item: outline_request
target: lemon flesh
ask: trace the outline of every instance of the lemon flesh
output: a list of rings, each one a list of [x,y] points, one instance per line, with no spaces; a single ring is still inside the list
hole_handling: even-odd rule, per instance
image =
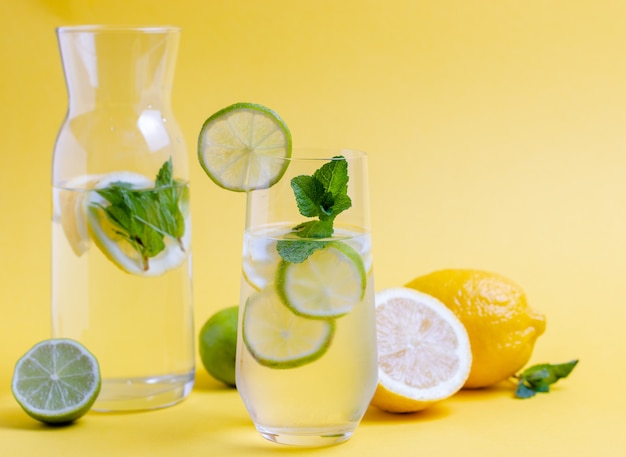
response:
[[[249,297],[245,305],[242,324],[242,335],[244,343],[251,355],[262,365],[272,368],[295,368],[313,362],[322,356],[327,350],[331,343],[335,328],[334,320],[325,320],[309,319],[296,315],[281,302],[273,287],[268,287],[263,292],[255,293]]]
[[[95,357],[80,343],[67,339],[50,339],[38,343],[17,361],[12,381],[12,393],[17,401],[27,414],[43,423],[56,424],[69,423],[81,417],[91,408],[99,393],[101,384],[99,365]]]
[[[219,186],[232,191],[246,191],[270,187],[280,179],[287,169],[288,163],[286,159],[291,156],[292,144],[290,132],[283,120],[272,110],[261,105],[250,103],[237,103],[221,110],[209,117],[202,126],[198,140],[198,159],[205,172]]]
[[[468,335],[458,318],[443,304],[431,296],[406,288],[392,288],[379,291],[375,297],[376,311],[379,384],[372,401],[373,405],[390,412],[412,412],[421,410],[456,393],[463,385],[469,373],[472,359]]]
[[[181,249],[177,241],[165,236],[164,241],[166,246],[164,250],[157,255],[149,259],[149,268],[145,270],[143,260],[139,254],[122,236],[117,233],[117,229],[109,221],[100,206],[108,206],[108,202],[96,192],[91,192],[86,202],[86,210],[89,232],[95,243],[108,259],[125,272],[141,276],[157,276],[181,265],[187,257],[187,252],[190,245],[191,236],[189,211],[184,211],[185,223],[185,231],[181,241],[185,250]],[[95,185],[93,189],[101,189],[118,182],[130,184],[134,189],[146,189],[154,187],[154,181],[140,174],[129,172],[114,172],[103,176]],[[180,203],[183,210],[189,205],[184,201]],[[187,194],[183,195],[188,198]]]
[[[278,269],[276,281],[279,294],[285,305],[296,314],[310,318],[333,318],[342,316],[350,312],[353,307],[363,299],[367,281],[365,267],[360,255],[350,246],[344,242],[334,241],[328,243],[324,248],[316,251],[301,263],[294,263],[282,261]]]

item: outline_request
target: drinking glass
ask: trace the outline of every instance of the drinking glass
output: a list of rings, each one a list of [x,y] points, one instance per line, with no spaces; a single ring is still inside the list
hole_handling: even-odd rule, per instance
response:
[[[257,429],[264,438],[277,443],[307,446],[323,446],[345,441],[353,434],[368,406],[377,384],[377,361],[371,239],[370,232],[367,156],[364,152],[345,150],[295,149],[292,157],[285,159],[286,172],[278,182],[269,188],[247,192],[247,200],[240,299],[236,375],[237,388]],[[324,233],[331,219],[333,233]],[[307,199],[317,204],[318,208],[307,207]]]
[[[191,274],[191,222],[189,198],[187,151],[171,107],[170,98],[180,33],[177,27],[131,27],[103,26],[59,27],[57,34],[68,92],[68,111],[55,143],[52,167],[52,336],[79,340],[98,358],[102,375],[102,388],[93,409],[100,411],[146,410],[176,404],[190,393],[194,379],[194,341]]]

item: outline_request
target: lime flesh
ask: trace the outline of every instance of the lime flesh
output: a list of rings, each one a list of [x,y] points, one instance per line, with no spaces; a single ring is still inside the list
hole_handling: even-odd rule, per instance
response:
[[[198,159],[205,172],[219,186],[232,191],[246,191],[270,187],[280,179],[285,172],[288,165],[287,159],[291,156],[292,144],[290,132],[283,120],[272,110],[262,105],[250,103],[237,103],[221,110],[209,117],[202,126],[198,140]]]
[[[352,247],[345,243],[337,241],[329,242],[323,249],[316,251],[301,263],[292,263],[284,261],[279,266],[276,281],[279,295],[287,307],[297,314],[309,318],[333,318],[342,316],[350,312],[354,305],[362,300],[366,286],[366,274],[362,258]]]
[[[69,339],[49,339],[39,343],[27,352],[16,364],[12,382],[12,392],[16,400],[28,415],[42,422],[50,424],[62,424],[69,423],[81,417],[91,408],[99,393],[101,384],[101,377],[97,360],[82,344]]]
[[[262,365],[272,368],[295,368],[315,361],[325,353],[330,345],[335,329],[334,320],[321,320],[304,318],[295,314],[283,304],[272,286],[260,293],[255,293],[248,298],[245,306],[242,325],[243,340],[247,348],[255,359]]]

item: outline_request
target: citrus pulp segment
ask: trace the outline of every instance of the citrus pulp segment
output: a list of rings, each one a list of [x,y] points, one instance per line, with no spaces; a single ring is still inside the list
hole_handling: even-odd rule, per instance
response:
[[[354,305],[363,299],[367,283],[366,273],[363,262],[359,253],[346,243],[338,241],[327,242],[324,248],[317,250],[301,263],[294,263],[282,261],[278,269],[276,282],[279,294],[285,305],[295,313],[310,318],[333,318],[345,315],[350,312]],[[294,243],[301,242],[297,239]]]
[[[198,140],[198,158],[202,167],[209,177],[218,185],[229,190],[238,191],[246,191],[270,187],[280,179],[286,170],[288,163],[285,159],[291,156],[292,144],[290,132],[283,120],[272,110],[261,105],[250,103],[237,103],[221,110],[209,117],[202,126]]]
[[[421,410],[456,393],[463,385],[469,373],[472,359],[469,341],[466,330],[456,316],[444,305],[435,298],[408,288],[391,288],[377,292],[375,301],[376,311],[379,376],[379,383],[372,404],[382,409],[392,412],[409,412]]]
[[[253,357],[262,365],[273,368],[294,368],[315,361],[323,355],[330,345],[334,333],[335,325],[333,320],[327,320],[307,319],[296,315],[284,306],[273,287],[268,287],[263,292],[251,294],[245,305],[242,324],[242,337],[245,345]]]
[[[19,404],[31,417],[46,423],[59,424],[72,422],[86,413],[95,401],[100,390],[101,380],[98,361],[81,343],[67,339],[50,339],[38,343],[19,359],[16,365],[12,381],[12,393]]]
[[[168,236],[164,236],[165,249],[155,256],[149,259],[149,268],[145,270],[143,259],[118,232],[118,230],[108,219],[102,208],[108,206],[109,202],[93,190],[86,201],[87,208],[86,210],[89,232],[95,243],[108,259],[125,272],[142,276],[157,276],[180,265],[187,258],[187,252],[181,249],[179,244]],[[94,186],[94,190],[103,189],[115,183],[125,183],[131,185],[133,189],[147,189],[154,188],[154,181],[140,174],[129,172],[114,172],[103,176]],[[181,241],[184,247],[189,247],[191,236],[189,211],[185,212],[185,231]],[[188,199],[188,193],[183,191],[183,201],[179,203],[183,209],[189,206],[184,199]]]
[[[56,215],[60,220],[64,233],[74,253],[79,257],[88,250],[90,242],[85,213],[85,198],[88,190],[92,189],[96,182],[100,179],[101,175],[84,175],[72,179],[63,184],[63,188],[59,189],[55,194],[55,202],[54,206]]]

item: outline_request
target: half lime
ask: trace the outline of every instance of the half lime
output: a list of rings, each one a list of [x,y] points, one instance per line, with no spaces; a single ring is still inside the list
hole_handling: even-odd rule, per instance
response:
[[[246,191],[270,187],[280,179],[285,172],[289,162],[282,160],[291,156],[292,146],[291,134],[286,124],[274,111],[262,105],[250,103],[236,103],[217,112],[208,118],[202,126],[198,140],[198,159],[205,172],[219,186],[232,191]]]
[[[242,324],[242,334],[245,345],[253,357],[262,365],[273,368],[294,368],[313,362],[322,356],[327,350],[330,345],[335,329],[334,320],[317,320],[304,318],[296,315],[283,304],[272,286],[261,292],[251,295],[248,299],[245,306]]]
[[[71,422],[81,417],[91,408],[99,393],[101,384],[100,370],[97,360],[82,344],[70,339],[48,339],[37,344],[17,361],[12,381],[12,392],[16,400],[28,415],[42,422],[52,424],[62,424]]]

